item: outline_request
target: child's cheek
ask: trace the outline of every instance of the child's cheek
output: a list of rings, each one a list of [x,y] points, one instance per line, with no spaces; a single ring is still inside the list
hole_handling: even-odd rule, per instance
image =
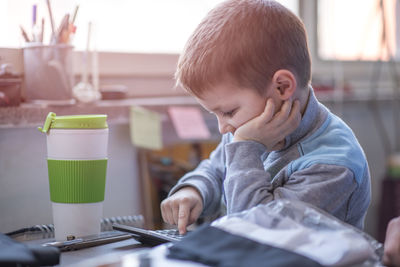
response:
[[[249,121],[256,116],[248,116],[252,114],[250,114],[240,113],[242,114],[238,114],[232,119],[230,124],[236,129],[238,128]]]

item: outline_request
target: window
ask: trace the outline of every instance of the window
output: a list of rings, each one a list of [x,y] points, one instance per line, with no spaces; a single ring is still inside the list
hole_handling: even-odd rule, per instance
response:
[[[159,53],[179,53],[183,47],[187,39],[196,26],[211,8],[223,0],[97,0],[51,0],[54,20],[57,28],[66,12],[72,14],[78,4],[79,8],[76,19],[77,30],[73,40],[73,44],[77,50],[84,50],[86,46],[89,20],[92,24],[92,43],[100,51],[118,52]],[[37,23],[41,24],[41,19],[45,18],[44,35],[44,43],[49,43],[51,29],[46,0],[0,0],[0,34],[8,38],[0,38],[0,47],[21,47],[24,43],[19,26],[21,24],[31,39],[32,33],[32,6],[37,3]],[[281,0],[281,2],[298,15],[298,0]]]
[[[391,56],[400,57],[400,1],[392,0],[329,0],[317,0],[318,8],[318,54],[321,59],[326,60],[365,60],[374,61],[379,59],[384,60],[388,60]]]

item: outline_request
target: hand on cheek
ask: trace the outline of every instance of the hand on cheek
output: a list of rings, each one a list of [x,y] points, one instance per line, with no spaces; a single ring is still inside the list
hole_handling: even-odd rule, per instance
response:
[[[284,141],[285,137],[294,131],[299,125],[301,120],[300,105],[298,100],[293,101],[289,100],[284,102],[280,110],[274,115],[275,106],[272,100],[268,99],[265,109],[260,115],[250,120],[237,128],[234,134],[234,141],[253,140],[261,143],[265,145],[269,151],[278,150],[284,148]]]

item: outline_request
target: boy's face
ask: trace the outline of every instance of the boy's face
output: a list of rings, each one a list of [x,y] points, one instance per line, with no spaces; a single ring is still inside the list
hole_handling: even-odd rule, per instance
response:
[[[237,87],[227,83],[222,83],[207,90],[202,93],[201,98],[196,97],[196,100],[207,110],[216,116],[218,120],[220,134],[231,132],[233,135],[237,128],[253,118],[259,115],[264,111],[266,104],[267,98],[273,98],[275,105],[275,111],[281,107],[277,105],[280,101],[274,97],[269,87],[266,92],[268,92],[265,96],[261,96],[257,91],[250,89]]]

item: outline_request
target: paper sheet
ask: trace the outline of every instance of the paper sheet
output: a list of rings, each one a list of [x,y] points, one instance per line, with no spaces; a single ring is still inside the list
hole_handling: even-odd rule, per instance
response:
[[[168,111],[176,131],[179,137],[183,139],[208,139],[211,135],[202,115],[200,109],[196,107],[169,107]]]
[[[151,111],[140,107],[132,106],[130,110],[130,130],[131,142],[136,146],[149,149],[153,149],[158,150],[162,148],[162,133],[161,116],[156,112]]]

